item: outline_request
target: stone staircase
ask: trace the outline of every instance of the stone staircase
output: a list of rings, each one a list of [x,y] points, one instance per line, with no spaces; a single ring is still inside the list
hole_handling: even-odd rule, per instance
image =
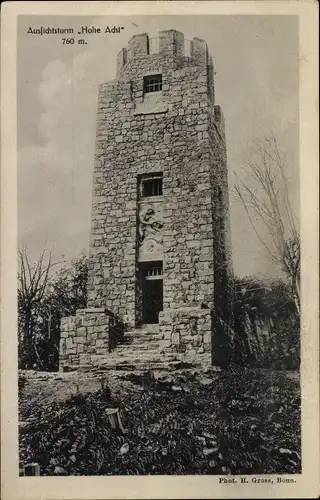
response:
[[[90,365],[82,365],[76,369],[80,372],[95,371],[143,371],[147,370],[160,371],[172,371],[180,369],[205,367],[208,363],[201,355],[197,355],[195,360],[182,353],[166,353],[161,351],[161,337],[158,325],[144,325],[140,328],[137,328],[126,332],[121,342],[116,345],[107,356],[103,355],[99,355],[95,356]]]
[[[123,340],[111,351],[107,357],[99,357],[95,365],[98,369],[107,370],[146,370],[150,369],[155,370],[174,370],[180,367],[188,367],[188,363],[184,363],[182,354],[176,353],[161,353],[160,344],[161,339],[158,325],[145,325],[140,328],[135,329],[125,333]],[[79,371],[90,369],[90,367],[82,366]]]
[[[161,339],[158,325],[145,325],[140,328],[134,329],[126,333],[122,343],[117,345],[117,347],[110,353],[117,366],[124,366],[129,365],[144,369],[160,367],[161,366],[168,367],[172,361],[180,362],[180,356],[176,354],[161,353],[160,344]]]

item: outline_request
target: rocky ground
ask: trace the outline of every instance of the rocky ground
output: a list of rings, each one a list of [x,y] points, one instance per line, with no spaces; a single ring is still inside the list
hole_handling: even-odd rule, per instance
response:
[[[212,368],[201,369],[177,367],[172,371],[96,370],[63,373],[19,372],[20,402],[20,465],[30,462],[39,462],[42,475],[175,474],[219,474],[298,473],[300,469],[300,392],[298,373],[275,372],[240,368],[224,371]],[[113,429],[106,412],[112,408],[118,409],[121,417],[121,427]]]

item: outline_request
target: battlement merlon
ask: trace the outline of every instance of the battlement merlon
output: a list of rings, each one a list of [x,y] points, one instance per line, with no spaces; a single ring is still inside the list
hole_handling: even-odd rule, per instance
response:
[[[209,62],[208,54],[208,50],[207,43],[203,40],[198,38],[194,38],[191,42],[191,57],[193,58],[197,65],[202,66],[207,66]]]
[[[185,56],[185,42],[183,33],[175,30],[169,30],[165,31],[159,31],[159,54],[166,56]]]
[[[151,52],[151,40],[147,33],[135,35],[131,38],[127,46],[120,51],[117,56],[117,77],[119,77],[122,71],[130,61],[155,57],[186,57],[185,42],[184,34],[176,30],[166,30],[160,32],[157,40],[158,44],[157,49]],[[212,59],[209,58],[207,45],[204,40],[197,38],[193,38],[190,42],[190,56],[188,56],[188,63],[197,66],[209,66],[209,72],[212,64]]]

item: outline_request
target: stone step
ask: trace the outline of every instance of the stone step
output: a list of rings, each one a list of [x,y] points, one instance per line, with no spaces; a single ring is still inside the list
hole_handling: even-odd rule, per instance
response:
[[[118,344],[113,352],[121,351],[126,350],[135,350],[133,351],[139,350],[139,349],[144,351],[147,350],[159,350],[160,346],[159,342],[154,341],[152,342],[139,343],[123,344]]]
[[[123,337],[123,342],[135,342],[136,340],[141,341],[145,341],[147,342],[156,340],[159,341],[163,338],[160,334],[155,334],[141,333],[137,334],[129,333]]]
[[[150,370],[157,371],[171,371],[189,368],[198,368],[203,366],[203,361],[198,359],[189,359],[178,353],[167,354],[160,354],[158,352],[151,356],[127,356],[112,356],[109,358],[102,357],[91,364],[85,365],[75,368],[78,372],[122,371],[146,371]]]
[[[182,357],[175,353],[160,353],[159,350],[153,349],[155,350],[137,350],[133,351],[133,350],[124,349],[122,350],[112,351],[108,357],[101,357],[103,362],[109,364],[121,360],[129,359],[132,360],[148,360],[152,361],[155,359],[166,359],[179,358]]]
[[[139,348],[141,346],[142,349],[151,349],[156,348],[158,349],[160,345],[160,341],[159,340],[149,341],[148,342],[143,340],[137,340],[133,342],[127,342],[116,344],[118,345],[114,348],[116,349],[120,348],[133,349]]]
[[[153,366],[156,363],[168,363],[177,361],[181,361],[178,357],[174,356],[170,357],[165,356],[161,357],[162,356],[146,357],[138,357],[122,356],[124,357],[115,358],[110,362],[106,362],[105,360],[101,360],[101,366],[120,366],[129,364],[135,366],[141,365],[141,364]]]
[[[160,351],[155,351],[151,353],[149,353],[141,351],[137,351],[129,353],[125,351],[122,351],[112,357],[113,360],[131,359],[138,360],[144,359],[145,360],[151,359],[158,358],[162,356],[159,352]]]
[[[160,331],[158,326],[155,328],[150,328],[144,327],[132,329],[125,332],[124,335],[131,335],[138,336],[142,334],[143,335],[159,335]]]
[[[136,360],[126,360],[118,361],[116,360],[111,364],[103,362],[93,365],[85,365],[78,368],[77,371],[81,372],[108,371],[127,371],[131,372],[152,370],[155,371],[172,371],[189,368],[196,368],[201,366],[201,364],[177,358],[165,359],[157,359],[146,361]]]
[[[126,357],[132,359],[152,359],[161,357],[162,358],[180,357],[184,354],[176,353],[164,353],[160,351],[159,343],[153,342],[154,343],[134,344],[127,345],[123,344],[119,344],[115,349],[111,351],[109,359],[114,360],[118,358],[122,358]],[[207,353],[198,353],[195,358],[200,362],[207,359],[208,355]],[[189,358],[188,353],[186,353],[185,358]]]

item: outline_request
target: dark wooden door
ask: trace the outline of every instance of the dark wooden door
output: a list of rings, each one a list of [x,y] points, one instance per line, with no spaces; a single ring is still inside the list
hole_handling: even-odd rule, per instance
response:
[[[163,310],[163,279],[157,279],[155,280],[145,280],[143,287],[143,322],[146,324],[157,324],[159,321],[159,312]]]

